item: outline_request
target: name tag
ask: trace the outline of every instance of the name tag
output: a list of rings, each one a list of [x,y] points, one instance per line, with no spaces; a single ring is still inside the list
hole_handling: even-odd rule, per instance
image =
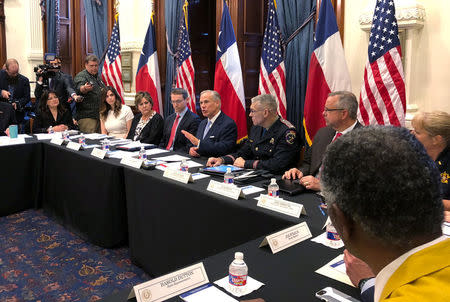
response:
[[[91,155],[100,159],[104,159],[105,156],[107,152],[108,151],[96,148],[93,148],[91,154]]]
[[[67,145],[67,148],[70,149],[74,150],[75,151],[79,151],[81,147],[81,144],[70,141]]]
[[[163,301],[209,282],[203,263],[199,263],[188,267],[146,282],[133,287],[133,289],[127,298],[129,299],[136,297],[137,302],[150,302]]]
[[[54,137],[50,140],[50,143],[57,145],[61,145],[60,146],[63,144],[64,140],[60,138]]]
[[[278,232],[265,237],[259,247],[264,246],[268,244],[273,254],[274,254],[307,239],[311,238],[312,235],[308,227],[306,221],[301,223],[293,226]]]
[[[277,198],[262,194],[258,198],[257,206],[261,207],[294,217],[299,218],[301,213],[302,214],[306,215],[306,211],[302,204],[298,204],[293,202],[287,201],[281,198]]]
[[[234,185],[224,183],[211,180],[208,185],[207,190],[236,200],[240,197],[245,198],[245,196],[240,188]]]
[[[138,169],[140,169],[142,165],[143,160],[131,157],[125,157],[121,159],[120,163],[124,165],[125,165]]]
[[[164,177],[180,182],[187,184],[189,182],[193,182],[192,174],[191,173],[172,168],[167,168],[164,170],[163,177]]]

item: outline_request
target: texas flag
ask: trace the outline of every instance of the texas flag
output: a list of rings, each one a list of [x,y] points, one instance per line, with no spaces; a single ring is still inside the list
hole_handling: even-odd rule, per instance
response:
[[[238,140],[245,138],[247,134],[247,128],[245,110],[245,100],[240,60],[232,23],[227,4],[223,0],[223,12],[218,40],[215,73],[214,90],[220,94],[221,98],[221,110],[236,122],[238,130]]]
[[[147,91],[151,96],[153,100],[153,110],[163,115],[160,79],[156,46],[155,31],[153,17],[153,12],[152,14],[150,23],[147,31],[138,66],[136,77],[136,91]]]
[[[325,103],[329,93],[342,90],[351,91],[351,83],[339,32],[336,19],[332,5],[330,0],[322,0],[314,40],[314,49],[311,55],[306,95],[305,99],[304,120],[305,134],[308,144],[311,145],[314,137],[318,129],[325,126],[325,121],[322,115]]]

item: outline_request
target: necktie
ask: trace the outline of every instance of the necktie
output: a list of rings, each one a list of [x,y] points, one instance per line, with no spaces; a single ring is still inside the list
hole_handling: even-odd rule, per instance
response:
[[[343,135],[341,134],[343,133],[339,132],[335,135],[335,139],[334,137],[333,142],[339,138],[339,137]]]
[[[174,140],[177,128],[179,121],[180,116],[178,113],[172,127],[170,136],[168,144],[166,148],[168,151],[171,148]]]
[[[210,120],[208,120],[208,121],[203,134],[203,139],[204,139],[210,128],[212,124]]]

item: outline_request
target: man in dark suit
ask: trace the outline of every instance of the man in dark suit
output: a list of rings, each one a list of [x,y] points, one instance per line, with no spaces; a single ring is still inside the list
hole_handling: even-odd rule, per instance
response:
[[[357,120],[358,103],[356,97],[353,93],[345,91],[338,91],[329,94],[323,112],[323,116],[327,126],[320,129],[315,136],[312,146],[305,153],[304,160],[299,168],[292,168],[284,173],[283,178],[292,179],[299,179],[302,185],[311,190],[320,191],[320,184],[318,176],[324,154],[328,145],[342,135],[347,133],[356,128],[361,127]]]
[[[5,64],[6,69],[0,72],[0,79],[1,101],[8,102],[12,105],[15,111],[16,115],[16,119],[19,124],[23,122],[25,113],[24,112],[24,108],[27,103],[30,102],[30,86],[29,79],[19,73],[19,65],[17,59],[8,59]]]
[[[190,133],[196,133],[200,120],[196,114],[190,111],[187,105],[188,94],[187,91],[181,88],[173,88],[171,92],[171,101],[175,112],[165,119],[163,135],[159,146],[168,150],[178,151],[188,153],[189,151],[189,141],[181,132],[183,129]]]
[[[13,106],[9,104],[4,102],[0,102],[0,136],[2,136],[9,135],[9,131],[8,127],[11,125],[16,124],[15,112],[14,111]]]
[[[201,92],[200,97],[200,105],[203,115],[207,119],[202,120],[197,131],[196,136],[184,130],[182,132],[190,142],[191,146],[189,150],[189,154],[194,157],[205,156],[221,156],[233,152],[235,147],[237,138],[237,127],[235,122],[221,111],[221,98],[218,92],[211,90],[206,90]]]

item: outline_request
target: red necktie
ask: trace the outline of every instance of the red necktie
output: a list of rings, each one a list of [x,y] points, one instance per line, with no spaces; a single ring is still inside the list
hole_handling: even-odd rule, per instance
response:
[[[178,113],[172,127],[170,136],[168,144],[166,148],[167,150],[171,150],[170,149],[173,143],[175,137],[176,131],[178,124],[180,116]]]
[[[339,132],[335,135],[335,139],[334,137],[333,142],[339,138],[339,137],[343,135],[341,134],[343,133]]]

